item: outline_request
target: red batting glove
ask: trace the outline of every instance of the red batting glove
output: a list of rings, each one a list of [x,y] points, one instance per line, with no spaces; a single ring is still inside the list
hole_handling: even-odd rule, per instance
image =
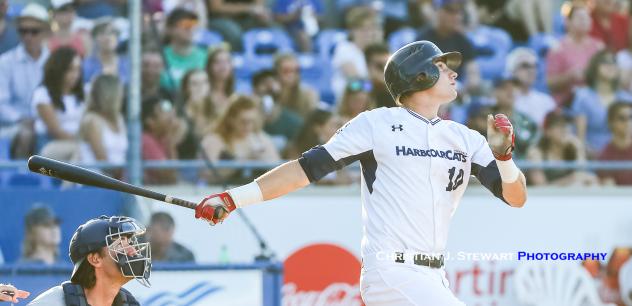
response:
[[[503,114],[498,114],[494,116],[489,115],[487,121],[488,125],[487,132],[487,139],[495,159],[501,161],[506,161],[512,158],[512,153],[515,146],[515,136],[512,125],[508,117]]]
[[[215,194],[211,195],[205,198],[196,206],[195,211],[195,218],[199,219],[200,218],[204,219],[208,221],[210,225],[215,225],[222,222],[229,214],[237,208],[232,198],[228,192],[221,192],[223,193]]]

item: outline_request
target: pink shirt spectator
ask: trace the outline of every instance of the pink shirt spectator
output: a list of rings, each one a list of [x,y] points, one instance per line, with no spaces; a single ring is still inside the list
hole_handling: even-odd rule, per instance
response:
[[[623,149],[618,148],[611,143],[609,143],[604,149],[600,155],[598,160],[605,161],[632,161],[632,146],[628,146],[627,148]],[[625,171],[599,171],[598,175],[602,178],[607,178],[609,177],[614,179],[616,185],[632,185],[632,170]]]
[[[51,37],[48,42],[48,46],[51,52],[60,47],[64,46],[68,46],[72,48],[83,58],[85,57],[86,49],[84,43],[83,36],[79,33],[74,33],[70,42],[62,42],[59,38],[55,37]]]
[[[604,47],[603,43],[593,38],[587,38],[579,44],[573,41],[568,37],[564,37],[556,47],[550,51],[547,57],[547,78],[552,76],[564,74],[577,69],[585,70],[592,56]],[[575,84],[559,90],[550,92],[558,104],[563,104],[571,99],[573,89],[584,84],[583,82],[576,82]]]
[[[167,150],[165,148],[154,136],[148,133],[143,133],[142,138],[142,156],[143,160],[167,160],[168,158]],[[156,184],[161,182],[160,173],[155,170],[145,170],[144,183],[149,184]]]

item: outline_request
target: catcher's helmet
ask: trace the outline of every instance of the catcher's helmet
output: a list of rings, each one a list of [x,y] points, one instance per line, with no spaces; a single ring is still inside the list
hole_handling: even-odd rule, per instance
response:
[[[86,256],[91,253],[96,252],[107,246],[109,255],[116,262],[124,276],[137,279],[143,285],[148,286],[151,267],[151,252],[149,243],[139,241],[138,238],[145,233],[145,228],[132,218],[121,216],[101,216],[101,217],[90,220],[78,227],[70,241],[69,250],[69,254],[74,266],[71,278],[72,281],[76,281],[75,278],[80,267],[85,261]],[[125,243],[122,242],[122,238],[125,238]]]
[[[462,59],[461,53],[457,52],[450,52],[444,53],[433,43],[429,41],[417,41],[406,45],[395,52],[388,60],[385,67],[384,76],[386,85],[389,92],[395,101],[399,101],[401,95],[412,92],[425,90],[430,88],[438,81],[440,74],[438,67],[436,67],[435,62],[442,61],[451,69],[455,70],[461,63]]]

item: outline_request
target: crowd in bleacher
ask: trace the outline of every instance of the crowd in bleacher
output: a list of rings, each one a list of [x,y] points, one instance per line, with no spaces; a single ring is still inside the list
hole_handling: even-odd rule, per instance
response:
[[[631,4],[621,0],[577,0],[561,3],[545,0],[399,0],[379,1],[357,0],[144,0],[143,5],[141,87],[142,156],[144,160],[196,159],[275,162],[297,157],[308,148],[326,141],[339,127],[359,113],[377,107],[398,107],[384,85],[383,70],[390,54],[408,42],[424,39],[433,41],[444,51],[461,51],[464,63],[459,70],[459,98],[441,111],[441,117],[463,123],[485,135],[487,113],[507,113],[516,128],[516,159],[536,161],[632,160],[632,41],[629,37]],[[0,159],[23,159],[36,153],[58,159],[87,164],[98,161],[124,163],[127,159],[126,101],[132,67],[127,52],[130,35],[126,0],[48,0],[14,1],[0,0]],[[607,184],[632,185],[632,171],[591,171],[546,168],[527,171],[528,182],[535,185],[586,185]],[[151,169],[145,172],[144,181],[149,184],[170,184],[184,179],[180,171]],[[342,171],[325,178],[325,183],[344,184],[358,180],[358,174]],[[220,174],[234,182],[248,178],[239,170],[220,169]],[[212,183],[219,181],[216,175],[202,171],[199,176]],[[114,177],[125,178],[124,171],[107,170]]]

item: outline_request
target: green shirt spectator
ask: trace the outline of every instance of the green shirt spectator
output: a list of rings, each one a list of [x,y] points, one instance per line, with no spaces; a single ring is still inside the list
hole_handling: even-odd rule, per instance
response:
[[[176,8],[169,14],[166,24],[166,31],[168,39],[168,43],[163,51],[166,62],[166,69],[161,76],[161,85],[168,90],[174,91],[180,88],[180,81],[187,71],[193,69],[204,69],[207,59],[207,53],[202,49],[194,45],[193,40],[193,33],[198,25],[198,16],[194,12],[181,8]]]

